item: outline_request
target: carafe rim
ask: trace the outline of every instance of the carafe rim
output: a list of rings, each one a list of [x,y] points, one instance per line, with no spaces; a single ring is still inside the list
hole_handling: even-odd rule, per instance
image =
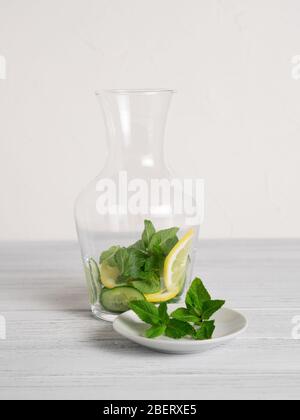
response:
[[[111,93],[112,94],[118,94],[122,95],[122,94],[126,95],[133,94],[146,94],[144,95],[155,94],[168,93],[168,94],[177,92],[173,89],[161,88],[157,88],[155,89],[102,89],[98,90],[95,92],[96,96],[100,96],[103,94]]]

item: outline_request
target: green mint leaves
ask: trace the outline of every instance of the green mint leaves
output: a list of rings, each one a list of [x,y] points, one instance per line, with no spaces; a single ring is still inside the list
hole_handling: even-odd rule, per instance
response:
[[[105,269],[116,268],[116,285],[130,286],[136,289],[144,295],[157,293],[163,290],[161,281],[165,260],[178,241],[178,228],[174,227],[157,231],[150,220],[145,220],[144,227],[141,237],[138,241],[128,247],[114,246],[103,252],[100,257],[100,264]],[[149,329],[144,333],[147,338],[154,338],[163,335],[171,338],[178,339],[188,336],[198,340],[206,340],[211,338],[215,330],[215,322],[210,318],[225,304],[224,300],[213,300],[200,278],[195,278],[186,295],[185,306],[177,309],[169,315],[167,303],[162,303],[158,306],[145,300],[131,302],[129,306],[138,316],[142,321],[149,325]]]
[[[203,307],[204,302],[212,300],[211,299],[211,297],[202,282],[199,278],[196,278],[193,282],[186,296],[185,302],[188,309],[189,309],[199,315],[202,313]]]
[[[115,255],[115,261],[118,268],[123,277],[135,278],[139,278],[140,271],[144,264],[144,256],[142,252],[136,249],[132,248],[128,249],[129,248],[120,248]]]
[[[167,256],[171,250],[176,244],[178,241],[177,234],[179,230],[178,228],[171,228],[169,229],[165,229],[155,233],[152,236],[148,246],[149,251],[155,255],[162,256],[160,255]]]
[[[188,335],[192,336],[195,332],[193,327],[188,323],[183,321],[179,321],[175,319],[170,319],[167,309],[167,303],[162,303],[157,307],[155,304],[143,301],[134,301],[129,303],[129,307],[136,313],[141,320],[152,326],[144,333],[147,338],[155,338],[164,334],[169,337],[176,339],[178,339]]]
[[[178,339],[182,338],[186,336],[193,336],[195,332],[194,328],[187,322],[174,319],[170,319],[165,332],[165,335],[171,338]]]
[[[141,274],[140,275],[141,280],[137,280],[131,281],[131,285],[144,294],[150,294],[154,293],[159,292],[161,284],[159,275],[155,273],[157,272],[151,271]]]
[[[177,235],[179,228],[173,228],[156,231],[152,222],[145,219],[145,224],[141,239],[129,247],[114,246],[103,252],[100,257],[100,264],[106,264],[111,267],[117,267],[120,273],[120,279],[123,284],[131,285],[143,293],[157,293],[160,289],[160,278],[164,263],[166,257],[178,241]]]
[[[204,321],[201,325],[201,326],[196,332],[195,330],[194,338],[197,340],[206,340],[211,339],[215,329],[215,321]]]
[[[145,228],[142,234],[142,240],[143,244],[146,249],[149,247],[150,242],[156,231],[152,222],[148,220],[147,220],[143,223],[145,223]]]
[[[192,323],[196,323],[200,320],[199,319],[198,315],[194,314],[193,312],[186,308],[178,308],[172,313],[172,317],[175,319],[182,321],[190,322]]]
[[[151,325],[154,326],[162,325],[161,319],[158,307],[155,305],[146,301],[138,300],[140,301],[134,301],[129,303],[129,307],[137,314],[140,319],[146,323]]]
[[[164,302],[158,307],[152,303],[144,301],[134,301],[129,303],[129,307],[137,314],[140,319],[146,323],[152,326],[146,331],[145,336],[148,338],[155,338],[164,334],[166,330],[169,321],[169,317],[167,311],[167,306]]]
[[[225,300],[212,300],[210,295],[206,289],[202,281],[198,278],[195,278],[186,296],[185,302],[187,308],[181,308],[177,314],[175,310],[175,317],[182,316],[182,309],[184,309],[184,313],[185,317],[191,317],[196,324],[201,325],[203,321],[208,320],[212,317],[212,315],[222,308],[225,303]]]
[[[221,300],[213,300],[205,302],[204,301],[203,307],[203,311],[201,317],[204,320],[209,320],[212,316],[215,313],[220,309],[222,308],[225,303],[225,301]]]
[[[112,247],[102,253],[100,257],[100,264],[105,263],[106,263],[111,266],[116,266],[115,256],[117,252],[120,248],[119,246],[112,246]]]
[[[186,297],[186,308],[179,308],[169,315],[166,303],[162,303],[157,307],[155,304],[143,301],[135,301],[130,303],[129,306],[138,316],[143,321],[151,326],[144,335],[148,338],[155,338],[164,335],[171,338],[178,339],[189,336],[197,340],[206,340],[211,339],[215,330],[215,321],[210,319],[226,302],[222,300],[212,300],[202,281],[199,278],[195,278],[190,287]]]
[[[155,338],[165,334],[166,326],[164,325],[154,325],[148,329],[145,333],[145,337],[148,338]]]
[[[174,311],[171,315],[174,319],[183,320],[193,323],[196,329],[193,337],[198,340],[203,340],[211,338],[215,329],[214,321],[209,321],[212,316],[225,304],[225,300],[213,300],[200,278],[195,278],[190,287],[185,298],[186,308],[180,308]]]

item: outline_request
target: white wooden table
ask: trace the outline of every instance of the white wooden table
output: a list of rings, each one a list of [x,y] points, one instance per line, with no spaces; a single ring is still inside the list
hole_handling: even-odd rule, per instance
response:
[[[7,340],[0,340],[0,399],[76,399],[219,399],[272,399],[281,398],[288,399],[300,397],[300,341],[292,338],[293,318],[300,315],[300,241],[210,241],[201,243],[196,270],[216,298],[227,298],[227,305],[241,310],[249,319],[249,329],[244,335],[229,345],[204,354],[184,356],[159,354],[142,348],[117,335],[113,330],[111,324],[95,320],[90,316],[78,248],[75,243],[13,243],[0,245],[0,314],[7,319]]]

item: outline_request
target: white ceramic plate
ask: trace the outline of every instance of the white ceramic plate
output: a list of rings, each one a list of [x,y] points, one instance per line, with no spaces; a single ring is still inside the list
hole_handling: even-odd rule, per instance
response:
[[[114,330],[123,336],[136,343],[154,350],[166,353],[173,353],[182,354],[203,352],[224,344],[232,340],[245,331],[247,327],[247,320],[241,313],[227,308],[222,308],[212,317],[216,322],[216,328],[212,340],[199,341],[189,338],[185,338],[178,340],[172,339],[164,336],[153,339],[144,338],[144,332],[149,326],[141,321],[133,311],[129,311],[117,317],[113,324]],[[169,312],[173,311],[181,305],[169,305]]]

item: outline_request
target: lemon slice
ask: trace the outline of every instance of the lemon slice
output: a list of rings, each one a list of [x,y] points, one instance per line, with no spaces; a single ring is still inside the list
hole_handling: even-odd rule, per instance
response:
[[[175,290],[171,292],[166,290],[162,290],[162,291],[156,293],[150,294],[146,294],[144,295],[147,301],[153,303],[157,303],[166,302],[170,300],[175,298],[179,292],[179,290]]]
[[[167,257],[165,261],[164,268],[164,280],[165,286],[168,292],[173,293],[177,292],[177,294],[182,290],[186,278],[186,274],[188,263],[189,254],[190,252],[195,231],[192,229],[187,232],[185,236],[182,237],[170,252]]]
[[[111,289],[117,286],[117,280],[120,275],[120,273],[117,267],[112,267],[107,264],[103,263],[100,266],[100,272],[101,282],[106,288]]]

